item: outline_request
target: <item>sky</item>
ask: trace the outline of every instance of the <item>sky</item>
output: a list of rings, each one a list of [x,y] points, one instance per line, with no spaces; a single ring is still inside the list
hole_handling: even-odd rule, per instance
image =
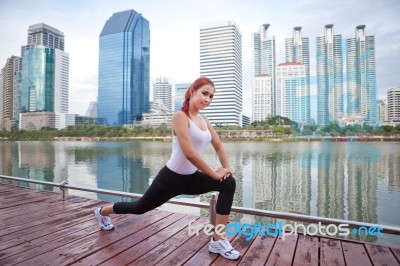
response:
[[[157,77],[166,77],[171,84],[184,83],[192,83],[199,75],[199,30],[202,23],[231,19],[235,21],[242,35],[243,83],[243,112],[251,117],[252,64],[251,59],[252,54],[251,43],[252,33],[258,31],[260,24],[269,23],[269,35],[275,36],[277,49],[277,64],[285,62],[284,39],[292,37],[294,27],[302,26],[302,36],[310,38],[310,58],[311,80],[315,80],[316,70],[316,37],[323,36],[325,24],[334,24],[334,34],[341,34],[343,39],[354,38],[356,25],[366,25],[366,34],[375,36],[376,55],[377,95],[379,99],[384,99],[389,88],[400,87],[400,0],[283,0],[279,1],[267,0],[150,0],[67,0],[0,0],[0,57],[1,69],[5,65],[7,58],[13,55],[20,56],[21,46],[27,44],[27,32],[30,25],[41,23],[47,24],[63,32],[65,36],[65,51],[69,53],[70,63],[69,90],[69,112],[84,115],[91,102],[97,100],[99,45],[99,36],[104,25],[113,13],[133,9],[150,22],[150,88],[156,81]],[[312,102],[311,113],[314,118],[316,113],[316,84],[311,84]]]

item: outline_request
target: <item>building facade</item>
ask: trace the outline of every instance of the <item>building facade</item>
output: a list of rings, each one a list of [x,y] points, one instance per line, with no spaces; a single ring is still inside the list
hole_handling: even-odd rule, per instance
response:
[[[168,79],[164,77],[163,78],[159,78],[158,77],[156,82],[153,86],[153,101],[162,104],[167,111],[171,112],[172,110],[172,86],[168,81]]]
[[[19,115],[21,111],[21,95],[22,91],[21,84],[21,79],[22,61],[20,57],[16,56],[12,56],[8,58],[4,67],[2,70],[2,81],[1,85],[2,95],[2,114],[1,118],[2,122],[2,128],[8,131],[18,128]]]
[[[0,130],[3,129],[3,97],[4,99],[3,95],[4,91],[3,86],[3,76],[2,69],[0,69]]]
[[[377,117],[378,121],[377,122],[378,126],[384,125],[387,121],[388,123],[388,107],[384,100],[378,100],[377,103]]]
[[[342,46],[342,36],[334,34],[333,24],[329,24],[324,27],[324,36],[320,37],[317,37],[317,44],[316,42],[317,52],[316,56],[317,62],[317,124],[322,127],[327,125],[332,122],[334,122],[344,115],[343,98],[343,69]]]
[[[45,47],[59,50],[64,51],[65,42],[64,33],[55,28],[43,23],[40,23],[29,26],[28,30],[27,45],[21,46],[21,56],[22,58],[26,50],[32,49],[40,45]]]
[[[200,28],[200,75],[210,78],[214,83],[216,91],[213,101],[209,107],[202,111],[208,118],[213,125],[241,125],[242,115],[242,36],[237,26],[233,20],[204,24]]]
[[[361,115],[363,118],[363,122],[372,125],[376,125],[376,82],[375,59],[375,40],[374,36],[366,36],[365,25],[356,26],[355,34],[355,38],[347,39],[346,57],[347,57],[346,65],[347,71],[347,111],[348,115]]]
[[[266,120],[273,115],[274,99],[275,99],[274,95],[273,80],[272,76],[264,74],[265,75],[260,75],[253,77],[253,82],[252,105],[252,121],[262,121]]]
[[[99,64],[98,101],[98,114],[99,124],[112,125],[119,125],[130,124],[142,119],[142,114],[149,111],[150,81],[150,38],[149,21],[145,19],[142,15],[133,10],[128,10],[113,14],[105,24],[100,35]]]
[[[253,33],[253,54],[252,58],[253,64],[253,92],[252,96],[253,100],[253,108],[252,121],[260,121],[276,113],[275,107],[276,79],[276,56],[275,37],[268,34],[268,29],[271,24],[263,24],[260,28],[258,33]],[[265,83],[269,81],[269,84]]]
[[[294,27],[293,32],[293,38],[285,38],[285,56],[286,62],[298,62],[303,64],[305,68],[306,74],[306,85],[308,92],[310,89],[310,62],[309,41],[309,37],[302,37],[302,27]]]
[[[93,117],[97,118],[97,107],[98,103],[96,102],[91,102],[88,108],[85,113],[85,116],[89,117]]]
[[[43,23],[31,25],[28,30],[28,44],[21,47],[22,61],[22,83],[21,112],[46,112],[55,113],[55,116],[62,117],[66,119],[69,107],[69,54],[64,51],[64,45],[65,41],[63,32]],[[56,128],[61,129],[69,121],[61,121],[56,124]]]
[[[185,94],[191,83],[184,83],[180,84],[175,84],[175,105],[174,103],[175,109],[172,111],[176,112],[178,111],[182,108],[185,96]]]
[[[387,100],[388,106],[387,104],[388,114],[388,121],[390,125],[399,125],[400,123],[400,87],[396,87],[398,88],[393,88],[388,91],[387,94]]]
[[[282,116],[290,119],[302,125],[310,123],[310,102],[309,91],[307,87],[307,74],[305,65],[297,62],[291,62],[277,65],[276,77],[277,83],[276,87],[277,91],[276,96],[276,115]]]

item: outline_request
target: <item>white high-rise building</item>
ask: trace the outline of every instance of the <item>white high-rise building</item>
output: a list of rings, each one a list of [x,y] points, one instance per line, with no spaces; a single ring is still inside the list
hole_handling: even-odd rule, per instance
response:
[[[18,127],[18,123],[19,115],[21,111],[21,77],[22,61],[20,57],[16,56],[12,56],[8,58],[4,67],[2,70],[2,75],[3,81],[1,84],[0,89],[2,92],[2,114],[1,118],[2,122],[2,126],[5,130],[9,131]]]
[[[376,83],[375,60],[375,45],[374,36],[366,36],[365,25],[356,26],[355,34],[355,38],[347,39],[346,53],[347,59],[347,112],[350,116],[358,115],[362,117],[362,121],[370,125],[374,125],[376,122]]]
[[[309,123],[310,119],[310,115],[309,111],[310,105],[309,98],[309,90],[307,89],[306,68],[303,64],[295,62],[291,62],[277,65],[276,78],[276,115],[283,116],[303,125]]]
[[[302,27],[294,27],[293,32],[293,38],[285,38],[285,54],[286,62],[295,62],[303,64],[305,68],[305,72],[306,84],[305,84],[308,97],[305,103],[306,105],[307,113],[306,117],[310,117],[310,96],[309,98],[310,92],[310,66],[309,43],[309,37],[302,37]],[[310,123],[307,120],[306,123]]]
[[[396,87],[398,88],[394,88],[390,89],[387,93],[388,111],[388,120],[391,125],[396,125],[400,124],[400,87]]]
[[[264,74],[253,77],[253,83],[252,106],[252,121],[263,121],[267,119],[272,116],[273,102],[274,97],[273,94],[272,76]]]
[[[163,105],[164,109],[169,111],[170,113],[172,110],[172,86],[168,81],[168,79],[164,77],[160,77],[159,79],[158,77],[156,82],[153,86],[153,101]]]
[[[276,37],[268,35],[268,29],[271,24],[263,24],[260,28],[258,33],[253,33],[253,54],[252,58],[253,62],[253,91],[252,95],[253,101],[252,100],[253,113],[252,121],[261,121],[275,114],[275,81],[276,61],[275,38]]]
[[[343,69],[342,46],[342,35],[334,35],[333,23],[325,26],[324,31],[324,36],[320,37],[317,37],[317,84],[318,96],[317,117],[318,121],[317,122],[319,126],[325,126],[332,122],[336,121],[343,116],[344,109],[343,106]]]
[[[203,24],[200,28],[200,75],[210,78],[214,83],[216,91],[212,104],[203,111],[213,125],[242,125],[242,36],[237,26],[233,20],[227,20],[219,22]]]
[[[377,103],[377,111],[378,125],[380,126],[384,124],[388,121],[388,107],[384,100],[378,100]]]

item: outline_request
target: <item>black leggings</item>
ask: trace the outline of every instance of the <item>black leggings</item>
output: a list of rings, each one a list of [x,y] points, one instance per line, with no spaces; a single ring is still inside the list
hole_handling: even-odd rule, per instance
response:
[[[183,175],[175,173],[165,166],[161,169],[149,188],[139,200],[132,202],[118,202],[113,205],[113,211],[118,214],[124,214],[128,213],[137,214],[143,214],[163,204],[172,198],[181,194],[195,195],[213,191],[220,191],[216,206],[216,214],[226,215],[230,213],[236,186],[235,179],[231,176],[222,181],[217,181],[205,174],[199,171],[189,175]]]

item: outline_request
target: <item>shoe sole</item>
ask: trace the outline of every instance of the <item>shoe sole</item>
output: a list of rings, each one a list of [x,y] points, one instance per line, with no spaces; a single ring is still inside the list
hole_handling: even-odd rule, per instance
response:
[[[225,255],[226,254],[221,254],[220,251],[211,249],[210,248],[208,249],[209,251],[210,252],[214,254],[218,254],[225,258],[229,260],[237,260],[242,256],[240,255],[236,258],[232,258]]]

